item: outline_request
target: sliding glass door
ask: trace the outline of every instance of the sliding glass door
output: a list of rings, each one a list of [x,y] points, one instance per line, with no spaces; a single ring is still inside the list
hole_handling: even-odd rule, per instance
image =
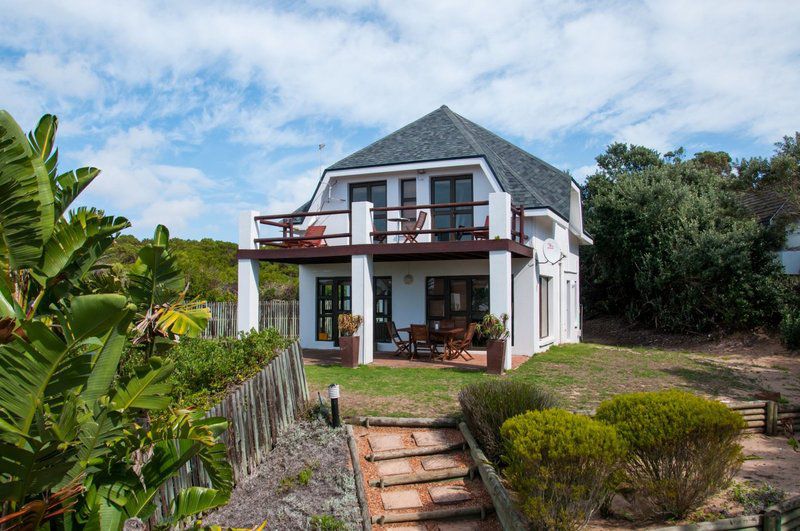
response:
[[[351,281],[349,277],[317,278],[316,323],[316,340],[321,341],[333,341],[334,345],[338,345],[339,334],[338,325],[338,316],[343,313],[351,313]],[[376,277],[373,279],[374,285],[374,334],[375,342],[391,342],[388,331],[387,323],[392,319],[391,309],[392,305],[391,277]]]
[[[472,179],[471,174],[451,177],[431,177],[431,204],[473,202],[473,194]],[[434,208],[432,212],[433,220],[432,224],[433,228],[446,228],[469,227],[474,226],[473,206],[459,207]],[[454,232],[435,234],[435,240],[446,241],[458,239],[472,239],[471,234],[459,234]]]
[[[479,323],[489,310],[489,276],[475,276],[473,277],[427,277],[426,282],[426,320],[429,327],[433,327],[444,320],[452,321],[455,328],[466,328],[469,323]]]
[[[377,182],[357,183],[351,184],[349,192],[350,198],[349,204],[352,209],[352,202],[359,202],[368,201],[372,203],[374,207],[383,207],[387,206],[387,190],[386,181],[375,181]],[[373,213],[373,223],[376,231],[387,231],[387,211],[379,211]]]

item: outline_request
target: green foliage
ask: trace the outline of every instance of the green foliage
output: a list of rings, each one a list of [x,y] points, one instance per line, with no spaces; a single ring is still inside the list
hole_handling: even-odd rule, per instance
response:
[[[536,385],[528,382],[493,379],[471,384],[461,389],[458,398],[466,423],[488,458],[498,465],[501,463],[502,441],[500,435],[500,429],[504,422],[510,418],[528,411],[556,407],[556,401],[552,394]]]
[[[331,515],[315,515],[310,518],[309,524],[312,531],[347,531],[348,527],[346,523]]]
[[[776,239],[740,208],[725,171],[725,156],[703,153],[693,160],[661,159],[656,152],[635,146],[623,149],[613,144],[606,155],[613,160],[605,164],[600,156],[601,170],[588,179],[585,190],[585,219],[587,231],[594,236],[594,246],[582,248],[583,277],[588,281],[585,291],[590,312],[618,314],[655,328],[678,332],[691,332],[752,327],[778,321],[781,269],[774,254]]]
[[[780,325],[781,340],[786,347],[791,350],[796,350],[800,349],[800,308],[795,308],[789,307],[784,313]]]
[[[509,318],[508,314],[503,313],[499,317],[492,314],[486,314],[479,325],[476,330],[480,336],[488,340],[504,340],[508,337],[509,333],[507,326]]]
[[[283,477],[280,481],[277,489],[279,493],[285,493],[290,491],[299,486],[307,486],[310,482],[316,469],[320,466],[316,462],[307,465],[296,474]]]
[[[237,275],[236,244],[207,238],[199,240],[190,240],[170,238],[170,248],[178,267],[185,272],[188,287],[187,298],[198,298],[209,301],[236,301]],[[259,277],[259,292],[262,300],[282,299],[287,300],[298,299],[298,280],[297,267],[292,265],[263,262],[261,266]],[[132,235],[124,235],[119,237],[103,256],[102,261],[110,266],[117,265],[126,273],[137,258],[138,249],[150,240],[140,241]]]
[[[786,498],[786,494],[783,490],[768,483],[757,484],[736,482],[731,490],[731,498],[736,502],[742,505],[744,514],[748,515],[764,513],[765,509],[771,506],[782,502]]]
[[[583,416],[556,409],[526,413],[507,420],[500,429],[505,448],[503,457],[507,464],[504,473],[512,488],[520,494],[520,507],[536,529],[574,530],[583,527],[613,490],[613,479],[625,453],[625,446],[612,427]]]
[[[225,503],[232,487],[225,447],[217,439],[227,426],[223,418],[204,419],[184,411],[163,413],[148,426],[140,420],[169,404],[171,362],[153,356],[122,378],[116,373],[137,308],[126,295],[101,291],[94,278],[98,259],[128,221],[105,216],[97,210],[82,207],[66,215],[69,206],[100,171],[90,167],[58,174],[54,141],[57,119],[46,114],[26,139],[8,113],[0,110],[0,456],[0,502],[6,515],[14,514],[2,526],[51,526],[63,528],[120,529],[126,517],[148,518],[155,510],[154,498],[161,487],[193,458],[199,458],[211,479],[211,488],[194,488],[179,492],[172,510],[175,520]]]
[[[164,355],[175,365],[168,382],[172,385],[171,396],[182,407],[194,407],[206,409],[212,406],[232,387],[252,377],[281,351],[289,346],[290,341],[283,337],[274,328],[240,334],[237,338],[204,339],[200,338],[184,338]],[[143,352],[132,350],[127,353],[127,358],[123,366],[122,373],[129,374],[133,367],[141,363],[144,356]]]
[[[738,439],[745,424],[741,416],[719,402],[703,398],[684,391],[671,390],[665,391],[625,394],[604,402],[599,406],[595,419],[613,425],[630,450],[625,465],[626,480],[633,492],[634,507],[642,517],[667,517],[682,518],[700,506],[707,498],[726,486],[741,465],[742,455]]]

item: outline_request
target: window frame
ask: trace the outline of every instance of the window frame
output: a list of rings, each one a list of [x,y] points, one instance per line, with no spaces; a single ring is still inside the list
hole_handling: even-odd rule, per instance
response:
[[[553,276],[539,275],[539,318],[538,322],[539,330],[539,339],[546,341],[552,337],[552,291]],[[543,326],[543,316],[546,316],[546,327]],[[547,312],[542,312],[544,308]],[[547,333],[544,332],[546,328]]]
[[[431,228],[452,228],[454,229],[458,227],[457,220],[458,216],[470,215],[471,221],[466,226],[474,226],[474,207],[457,207],[431,208]],[[459,174],[461,175],[443,176],[432,176],[430,179],[430,192],[431,204],[437,204],[435,193],[435,187],[437,182],[449,182],[449,192],[450,200],[445,203],[454,203],[456,195],[456,182],[460,180],[468,180],[469,184],[470,196],[469,200],[464,202],[470,202],[474,201],[474,176],[471,174]],[[460,234],[456,232],[434,234],[432,239],[437,241],[472,240],[472,234]],[[436,217],[445,215],[449,215],[449,223],[448,227],[438,227],[436,224]]]

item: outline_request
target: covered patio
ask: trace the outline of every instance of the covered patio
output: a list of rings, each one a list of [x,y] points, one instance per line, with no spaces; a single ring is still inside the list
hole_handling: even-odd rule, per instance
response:
[[[470,350],[473,360],[466,360],[459,358],[448,360],[432,360],[416,358],[411,360],[404,356],[397,356],[393,352],[375,351],[372,365],[379,366],[401,368],[462,369],[466,370],[485,371],[487,362],[485,351],[477,350]],[[305,365],[339,365],[341,361],[339,349],[303,349],[303,360]],[[515,369],[528,360],[530,356],[514,355],[511,358],[511,368]]]

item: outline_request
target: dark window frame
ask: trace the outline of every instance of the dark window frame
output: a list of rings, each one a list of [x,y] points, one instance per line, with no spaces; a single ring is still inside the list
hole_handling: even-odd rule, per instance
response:
[[[385,318],[385,324],[392,320],[392,293],[393,289],[391,276],[375,276],[373,279],[373,285],[377,288],[378,281],[388,281],[388,295],[378,295],[376,289],[374,294],[373,301],[374,305],[373,312],[374,323],[373,334],[375,343],[391,343],[392,340],[388,333],[388,328],[381,329],[378,321],[379,317]],[[378,304],[381,300],[385,301],[386,313],[379,316],[378,308]]]
[[[353,189],[363,187],[367,188],[368,201],[372,202],[375,207],[372,195],[372,187],[377,186],[383,186],[385,197],[383,202],[385,207],[388,200],[388,184],[386,180],[375,180],[377,181],[372,181],[349,183],[348,190],[348,208],[352,210],[353,196]],[[378,231],[387,231],[387,211],[378,211],[372,213],[372,217],[374,229]]]
[[[400,206],[417,206],[417,182],[416,178],[400,179]],[[401,216],[410,219],[416,220],[418,211],[410,209],[408,210],[401,210]],[[405,198],[405,184],[411,183],[414,191],[413,202],[410,202],[410,198]]]
[[[350,305],[352,309],[352,277],[317,277],[315,289],[315,341],[333,341],[334,345],[338,345],[339,334],[338,329],[338,314],[349,312],[340,308],[341,297],[339,295],[339,289],[341,285],[346,284],[350,285]],[[376,344],[379,337],[375,332],[377,328],[378,308],[378,300],[386,301],[387,314],[381,315],[391,322],[392,316],[392,276],[373,276],[373,285],[376,286],[378,280],[389,282],[388,295],[374,296],[373,301],[373,331]],[[323,313],[329,313],[332,319],[331,332],[331,338],[325,339],[320,339],[320,323]],[[332,296],[321,298],[321,284],[332,283]],[[329,299],[332,301],[330,312],[321,312],[321,301]],[[386,340],[380,342],[391,342],[387,329]]]
[[[551,309],[552,295],[551,290],[553,279],[553,277],[549,276],[540,275],[539,280],[539,323],[539,339],[548,339],[551,335],[552,322]],[[543,315],[542,308],[546,306],[546,316],[547,318],[543,325]]]

